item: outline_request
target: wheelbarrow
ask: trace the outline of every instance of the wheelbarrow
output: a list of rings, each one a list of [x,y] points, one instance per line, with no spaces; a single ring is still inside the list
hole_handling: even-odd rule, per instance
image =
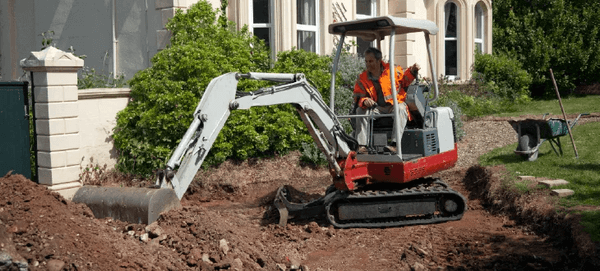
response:
[[[512,119],[508,121],[512,126],[518,135],[518,145],[514,153],[529,161],[534,161],[538,158],[539,148],[547,139],[555,153],[559,156],[563,155],[560,139],[560,137],[568,134],[568,124],[571,129],[576,125],[581,116],[589,115],[589,113],[580,114],[574,121],[566,121],[562,119],[551,118],[546,120],[547,113],[542,116],[542,119],[529,119],[516,121]]]

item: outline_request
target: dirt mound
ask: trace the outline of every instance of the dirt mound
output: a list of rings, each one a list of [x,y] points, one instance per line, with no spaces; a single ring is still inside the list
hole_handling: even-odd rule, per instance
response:
[[[5,225],[6,231],[11,237],[15,251],[8,251],[16,261],[23,259],[31,270],[112,270],[116,268],[130,268],[135,269],[156,267],[161,269],[176,268],[178,260],[170,256],[164,258],[162,250],[148,246],[143,248],[138,245],[139,241],[124,239],[122,231],[118,226],[123,223],[109,223],[105,220],[94,219],[91,211],[84,204],[75,204],[20,175],[8,175],[0,179],[0,221]]]

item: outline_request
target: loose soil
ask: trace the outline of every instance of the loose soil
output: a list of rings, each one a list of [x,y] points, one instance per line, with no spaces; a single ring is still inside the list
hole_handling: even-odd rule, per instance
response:
[[[564,270],[597,269],[596,245],[576,224],[577,217],[557,214],[552,205],[554,199],[542,191],[524,195],[505,189],[503,184],[506,173],[504,167],[482,168],[475,164],[478,156],[494,148],[515,142],[515,133],[505,119],[480,119],[465,122],[467,135],[459,145],[459,162],[455,168],[435,174],[469,199],[468,210],[460,221],[429,225],[376,229],[335,229],[324,218],[302,221],[293,220],[284,228],[277,225],[278,215],[271,203],[277,188],[282,185],[288,185],[312,197],[319,197],[331,182],[328,170],[299,165],[299,153],[271,159],[256,159],[238,163],[229,161],[216,168],[200,172],[182,201],[183,208],[164,213],[158,221],[150,225],[131,224],[110,219],[96,219],[85,205],[73,203],[20,175],[6,175],[0,179],[0,270],[18,270],[19,265],[34,270],[247,270],[411,270]],[[105,180],[104,185],[112,185],[123,180]]]

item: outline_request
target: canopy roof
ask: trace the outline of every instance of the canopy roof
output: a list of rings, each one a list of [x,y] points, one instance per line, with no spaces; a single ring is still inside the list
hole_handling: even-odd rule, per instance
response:
[[[393,17],[395,16],[381,16],[371,18],[335,23],[329,25],[329,33],[340,35],[345,33],[346,36],[353,36],[360,37],[366,41],[372,41],[378,38],[382,39],[390,34],[393,27],[396,34],[402,34],[418,32],[424,32],[431,35],[436,35],[438,31],[438,27],[434,22],[427,20]]]

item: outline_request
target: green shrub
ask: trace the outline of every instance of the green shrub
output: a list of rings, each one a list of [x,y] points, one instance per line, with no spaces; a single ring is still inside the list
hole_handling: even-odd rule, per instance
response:
[[[319,166],[324,166],[328,164],[324,154],[318,148],[316,144],[317,143],[312,142],[310,143],[302,143],[301,149],[300,149],[302,156],[301,154],[300,160],[305,163],[310,165]]]
[[[483,87],[479,88],[479,92],[489,92],[494,94],[502,100],[511,100],[517,103],[525,103],[530,101],[530,97],[529,87],[532,81],[531,76],[522,68],[522,64],[515,58],[511,58],[506,54],[484,54],[476,53],[475,60],[473,67],[472,80],[483,82]]]
[[[322,56],[312,52],[307,52],[300,49],[293,48],[292,50],[279,52],[277,55],[277,59],[271,72],[278,73],[304,73],[307,79],[314,84],[321,94],[326,102],[329,101],[331,77],[331,67],[332,59],[328,56]]]
[[[491,55],[477,53],[475,59],[471,79],[466,82],[455,84],[449,82],[443,78],[440,79],[440,98],[435,104],[439,106],[449,106],[455,111],[455,115],[458,115],[457,120],[463,115],[469,117],[477,117],[499,113],[517,111],[518,108],[530,102],[529,86],[532,80],[530,75],[523,69],[520,63],[517,59],[504,54]],[[459,134],[463,134],[462,129],[459,129]],[[457,126],[462,126],[462,124],[457,122]]]
[[[213,165],[221,163],[230,158],[238,160],[243,160],[253,157],[276,154],[285,154],[292,150],[296,150],[300,148],[302,143],[311,142],[312,140],[304,124],[299,118],[295,110],[290,105],[284,105],[280,106],[257,107],[247,111],[245,110],[234,111],[228,120],[226,125],[221,132],[211,150],[212,156],[207,157],[205,165]]]
[[[331,77],[332,56],[321,56],[315,53],[299,50],[294,48],[290,51],[283,51],[278,53],[277,60],[271,72],[282,73],[304,73],[309,82],[315,85],[321,94],[325,102],[329,104]],[[302,154],[300,160],[308,164],[321,165],[328,164],[324,156],[314,143],[303,123],[297,116],[297,121],[302,125],[302,131],[298,125],[298,131],[303,133],[304,140],[298,148]],[[337,89],[336,91],[336,104],[339,102]],[[336,83],[340,82],[340,78],[336,78]],[[287,106],[291,110],[291,106]]]
[[[358,76],[364,69],[364,60],[355,54],[345,52],[341,54],[336,75],[335,98],[335,112],[339,115],[344,115],[349,113],[353,105],[353,91],[354,85]],[[327,161],[322,153],[314,143],[306,143],[302,144],[300,160],[308,164],[320,165],[322,166],[327,165]],[[331,80],[332,61],[335,56],[335,51],[328,57],[329,61],[326,66],[320,67],[320,70],[327,75],[327,81],[323,80],[323,84],[327,83],[325,89],[328,94]],[[345,130],[349,135],[353,130],[348,120],[339,119]],[[324,96],[325,101],[329,104],[330,96]],[[278,58],[278,63],[282,60]],[[324,59],[325,57],[320,57]]]
[[[345,52],[341,54],[338,66],[337,79],[337,83],[335,93],[335,108],[336,114],[341,115],[349,114],[354,107],[354,101],[353,94],[354,86],[358,77],[365,69],[364,58],[360,57],[356,54]],[[346,132],[350,134],[353,130],[350,121],[344,119],[340,120]],[[332,57],[335,56],[333,52]]]
[[[106,74],[102,71],[103,72],[97,72],[94,68],[90,68],[86,66],[81,71],[81,76],[79,76],[77,81],[78,89],[103,88],[120,88],[125,87],[126,83],[125,76],[121,74],[114,77],[112,73]]]
[[[157,53],[152,59],[153,65],[149,68],[136,73],[129,83],[131,90],[131,100],[127,107],[118,114],[114,134],[115,146],[119,152],[117,167],[120,171],[142,174],[148,174],[164,165],[192,121],[192,115],[208,83],[217,76],[229,72],[267,71],[269,67],[269,52],[263,43],[245,29],[235,32],[233,23],[227,23],[223,12],[214,11],[209,3],[201,0],[183,14],[180,10],[166,26],[172,33],[171,46]],[[206,164],[222,162],[227,157],[242,159],[260,152],[277,151],[285,151],[288,146],[300,145],[303,140],[302,133],[295,130],[298,125],[297,117],[290,117],[291,112],[275,107],[269,108],[254,108],[248,111],[241,110],[233,112],[206,160]],[[265,84],[251,80],[242,80],[238,85],[238,90],[253,90]],[[257,145],[253,151],[249,149],[250,144]],[[217,14],[222,16],[217,20]],[[301,139],[295,140],[298,135]]]
[[[479,80],[469,80],[468,82],[457,84],[450,83],[442,79],[440,82],[442,83],[439,88],[440,92],[439,99],[433,105],[451,107],[455,112],[456,119],[464,117],[478,117],[502,112],[513,111],[518,106],[513,104],[513,101],[509,99],[502,99],[497,95],[492,92],[487,91],[487,83]]]

